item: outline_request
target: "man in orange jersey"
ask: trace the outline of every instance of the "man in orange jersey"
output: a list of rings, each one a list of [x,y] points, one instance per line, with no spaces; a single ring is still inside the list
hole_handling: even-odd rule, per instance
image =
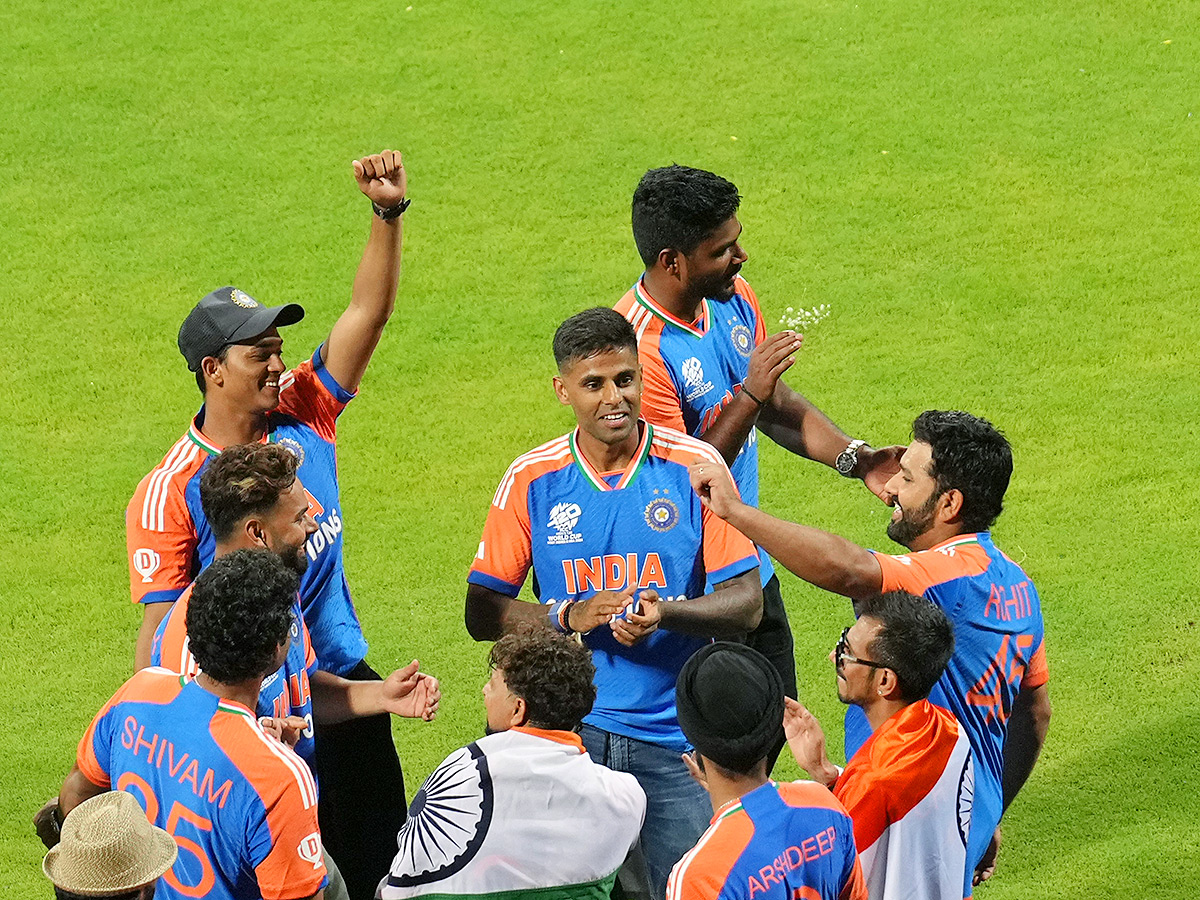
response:
[[[254,713],[262,679],[277,670],[287,649],[298,577],[271,551],[241,550],[217,560],[198,577],[187,613],[192,650],[203,671],[192,681],[160,668],[141,669],[98,712],[79,744],[76,764],[59,793],[63,817],[84,801],[111,789],[133,793],[152,822],[172,835],[179,847],[178,857],[160,881],[156,895],[161,900],[207,897],[213,900],[298,900],[323,897],[327,879],[317,818],[317,789],[308,767],[290,748],[264,733]]]
[[[207,461],[226,446],[270,440],[295,451],[317,528],[305,542],[309,563],[300,581],[300,601],[321,669],[357,681],[379,680],[366,660],[367,648],[343,567],[343,516],[337,468],[337,428],[340,415],[354,397],[394,307],[401,258],[402,214],[408,206],[407,180],[400,153],[388,150],[352,161],[353,178],[374,209],[370,230],[347,305],[320,346],[303,362],[286,371],[279,328],[298,322],[305,312],[296,302],[270,308],[231,285],[210,292],[189,313],[178,331],[178,346],[203,395],[203,405],[185,433],[138,486],[125,514],[132,598],[144,608],[134,667],[147,666],[154,630],[189,583],[214,556],[214,539],[199,503],[198,479]],[[389,838],[403,823],[405,801],[402,769],[392,741],[390,717],[373,715],[322,728],[322,747],[317,760],[322,787],[322,816],[327,818],[326,838],[356,896],[370,896],[396,849]],[[360,823],[353,831],[334,826],[335,822]],[[374,773],[369,781],[360,777],[363,767]]]
[[[924,599],[905,592],[892,592],[863,599],[856,623],[845,630],[830,656],[835,665],[839,700],[862,708],[874,732],[841,772],[827,759],[823,731],[814,717],[799,703],[789,699],[784,724],[789,746],[799,765],[817,781],[829,787],[850,813],[870,900],[962,900],[974,773],[969,738],[952,714],[926,699],[954,650],[953,628],[943,611]]]
[[[682,668],[677,681],[677,705],[681,727],[696,751],[683,757],[694,778],[709,791],[713,813],[712,824],[694,848],[674,867],[668,886],[667,900],[864,900],[867,895],[855,847],[852,823],[846,811],[825,786],[809,782],[775,783],[768,778],[769,755],[781,736],[785,697],[778,671],[762,654],[741,644],[718,642],[698,650]]]
[[[646,171],[633,195],[632,232],[646,271],[614,307],[635,326],[644,381],[643,416],[651,423],[677,429],[712,444],[724,456],[746,504],[758,506],[758,431],[789,451],[832,467],[843,476],[861,479],[877,496],[896,467],[901,447],[873,449],[862,440],[853,440],[811,402],[780,379],[794,362],[803,337],[789,329],[770,336],[754,292],[739,273],[748,256],[740,243],[742,227],[737,215],[741,197],[733,183],[711,172],[677,165]],[[789,697],[797,695],[792,637],[773,564],[765,552],[760,553],[760,575],[763,586],[763,618],[746,640],[776,665]]]

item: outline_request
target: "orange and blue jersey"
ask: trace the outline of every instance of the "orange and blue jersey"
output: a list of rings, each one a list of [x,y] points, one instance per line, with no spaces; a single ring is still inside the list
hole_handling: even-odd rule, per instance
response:
[[[315,773],[315,745],[313,735],[312,701],[309,678],[317,670],[317,661],[297,597],[293,607],[293,619],[286,658],[280,669],[263,679],[255,712],[261,717],[299,716],[308,723],[293,748]],[[186,623],[187,610],[192,589],[189,585],[156,629],[151,652],[151,665],[177,672],[191,680],[200,670],[191,652]]]
[[[327,882],[317,818],[317,789],[306,764],[287,747],[262,731],[251,709],[208,692],[196,682],[161,668],[146,668],[125,683],[96,716],[79,744],[76,764],[93,785],[130,792],[140,801],[150,821],[172,834],[179,848],[178,858],[159,883],[155,900],[190,900],[201,896],[215,900],[293,900],[312,896]]]
[[[769,781],[722,808],[696,846],[674,866],[667,887],[666,900],[867,900],[867,892],[858,860],[851,817],[827,788],[812,782],[775,783]]]
[[[301,604],[321,668],[341,675],[363,660],[368,649],[351,598],[343,566],[341,509],[336,461],[336,420],[354,395],[337,384],[324,365],[319,347],[311,359],[284,374],[280,384],[280,404],[268,417],[269,431],[264,439],[284,445],[299,457],[298,476],[308,494],[311,512],[319,527],[306,544],[309,565],[300,581]],[[203,407],[186,433],[138,486],[126,510],[127,544],[133,601],[143,603],[174,602],[215,555],[215,542],[200,505],[199,479],[206,462],[222,450],[202,433],[205,411]]]
[[[637,452],[624,471],[598,473],[577,449],[575,432],[550,442],[518,458],[507,470],[494,496],[468,582],[516,598],[530,568],[534,571],[533,593],[541,603],[586,599],[601,590],[654,589],[666,603],[704,595],[705,579],[717,584],[749,571],[758,565],[754,544],[702,505],[688,481],[688,465],[697,460],[725,466],[712,446],[675,431],[639,422],[641,437]],[[587,633],[583,640],[593,651],[597,696],[592,712],[583,720],[603,730],[682,751],[688,746],[678,725],[675,707],[675,680],[685,660],[708,640],[658,629],[633,648],[620,645],[606,626]]]
[[[701,437],[736,394],[747,376],[752,350],[767,337],[765,324],[756,296],[744,279],[735,277],[735,294],[728,300],[703,299],[699,319],[689,323],[675,317],[654,300],[640,279],[614,307],[634,325],[643,377],[642,415],[651,423]],[[759,495],[757,429],[752,429],[730,468],[744,502],[757,507]],[[760,555],[760,573],[764,586],[773,575],[773,564],[764,551]]]
[[[882,570],[882,591],[902,590],[924,597],[942,609],[954,627],[955,651],[928,700],[952,712],[968,735],[974,759],[975,786],[967,854],[968,876],[981,860],[1003,811],[1002,774],[1007,721],[1020,689],[1039,687],[1048,681],[1043,622],[1038,594],[1029,576],[993,544],[990,533],[960,535],[927,550],[900,555],[874,554]],[[846,713],[846,754],[851,758],[871,733],[861,708],[852,705]],[[972,895],[968,877],[964,896]]]

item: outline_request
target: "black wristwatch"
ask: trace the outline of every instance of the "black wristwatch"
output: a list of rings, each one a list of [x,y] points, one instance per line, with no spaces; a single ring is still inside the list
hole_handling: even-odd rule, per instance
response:
[[[411,204],[410,198],[404,198],[399,203],[394,206],[386,208],[380,206],[372,200],[372,207],[374,214],[384,221],[390,221],[400,217]]]
[[[867,445],[867,441],[856,439],[851,441],[848,445],[836,458],[834,467],[843,477],[853,477],[854,470],[858,463],[858,452],[860,448]]]

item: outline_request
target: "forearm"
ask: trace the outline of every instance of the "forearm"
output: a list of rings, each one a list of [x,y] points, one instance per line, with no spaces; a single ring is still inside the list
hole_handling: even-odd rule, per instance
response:
[[[86,800],[105,792],[110,789],[94,784],[75,766],[67,777],[59,793],[59,806],[60,814],[63,818],[77,806]]]
[[[732,465],[745,443],[759,416],[760,406],[744,389],[728,401],[714,422],[700,437],[719,451],[728,465]]]
[[[143,618],[140,626],[135,649],[135,660],[134,670],[138,671],[151,665],[152,652],[154,636],[158,626],[173,607],[173,603],[164,602],[158,603],[143,604]]]
[[[759,417],[759,428],[776,443],[796,454],[833,467],[837,457],[848,445],[850,438],[823,413],[803,396],[790,388],[781,381]]]
[[[540,603],[520,601],[475,584],[468,584],[465,611],[465,623],[469,634],[475,641],[493,641],[525,624],[548,624],[546,607]]]
[[[699,637],[729,638],[741,636],[753,630],[760,623],[762,612],[762,592],[758,566],[752,570],[720,584],[709,594],[677,601],[660,601],[660,628]]]
[[[370,234],[354,279],[350,307],[361,315],[365,323],[374,325],[381,329],[391,316],[394,307],[397,290],[401,257],[403,216],[387,221],[372,215]]]
[[[1006,810],[1030,776],[1046,740],[1051,712],[1046,685],[1019,693],[1016,699],[1009,719],[1007,736],[1005,741],[1002,779],[1003,807]]]
[[[882,586],[882,572],[872,553],[839,536],[810,527],[778,519],[756,508],[739,502],[725,518],[728,522],[762,547],[775,559],[799,577],[821,588],[855,599],[878,593]]]
[[[352,681],[325,671],[319,671],[310,676],[314,720],[320,725],[332,725],[352,719],[385,712],[382,700],[382,681]]]

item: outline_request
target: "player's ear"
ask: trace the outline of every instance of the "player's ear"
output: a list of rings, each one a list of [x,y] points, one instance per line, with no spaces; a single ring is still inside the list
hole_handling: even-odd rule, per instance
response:
[[[560,376],[556,375],[552,380],[555,393],[560,403],[564,405],[570,405],[570,401],[566,389],[565,384]]]
[[[957,519],[962,513],[964,498],[962,492],[957,489],[949,489],[941,494],[937,502],[937,510],[941,519],[948,522]]]
[[[892,669],[884,669],[876,670],[880,673],[879,688],[879,693],[883,699],[897,701],[902,700],[901,692],[898,677]]]
[[[249,542],[250,546],[267,548],[266,534],[262,524],[258,519],[252,517],[245,520],[243,527],[245,535]]]
[[[657,264],[665,273],[678,280],[684,280],[686,273],[686,265],[682,254],[673,248],[663,248],[657,258]]]
[[[220,387],[223,383],[223,375],[220,370],[221,368],[221,362],[215,357],[209,356],[202,359],[200,367],[207,381]]]
[[[510,727],[522,726],[526,724],[528,714],[525,699],[516,695],[512,715],[510,721]]]

